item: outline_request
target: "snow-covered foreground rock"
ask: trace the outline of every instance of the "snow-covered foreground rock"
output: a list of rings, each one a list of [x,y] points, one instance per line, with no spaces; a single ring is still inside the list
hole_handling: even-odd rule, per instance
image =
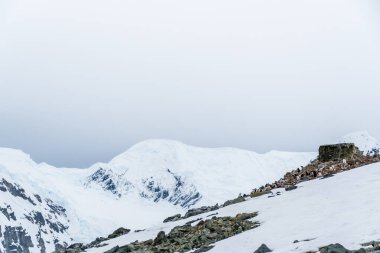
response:
[[[96,164],[89,169],[57,168],[43,163],[38,165],[26,154],[18,150],[0,148],[0,182],[6,182],[9,186],[0,191],[0,248],[1,252],[52,252],[56,245],[70,244],[76,242],[88,242],[99,236],[104,236],[121,226],[127,227],[133,230],[148,227],[159,223],[166,217],[179,212],[183,212],[190,206],[209,205],[235,197],[241,192],[246,192],[257,186],[282,176],[286,171],[306,164],[316,157],[316,153],[297,153],[273,151],[265,154],[230,148],[211,149],[191,147],[175,141],[151,140],[136,145],[108,163]],[[50,206],[58,207],[65,211],[55,212]],[[23,196],[15,192],[13,188],[19,189]]]
[[[247,201],[229,206],[218,210],[217,217],[234,216],[239,213],[247,213],[258,212],[258,216],[252,219],[261,223],[259,227],[242,233],[216,243],[214,248],[207,252],[214,253],[252,253],[263,243],[267,244],[275,253],[286,252],[300,252],[317,251],[319,247],[334,243],[340,243],[350,249],[360,249],[361,244],[374,240],[380,240],[380,162],[338,174],[333,177],[305,182],[298,185],[297,189],[290,191],[280,189],[275,191],[274,197],[263,196],[251,199]],[[107,246],[88,250],[87,252],[94,253],[104,252],[118,245],[120,246],[128,244],[136,240],[140,241],[155,238],[159,231],[169,232],[175,226],[183,225],[190,220],[199,218],[210,219],[210,212],[189,219],[168,223],[162,223],[140,232],[134,232],[109,241]]]

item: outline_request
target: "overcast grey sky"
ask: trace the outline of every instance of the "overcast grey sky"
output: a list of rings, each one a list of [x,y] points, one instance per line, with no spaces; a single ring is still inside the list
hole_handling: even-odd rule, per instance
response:
[[[333,140],[351,131],[366,129],[376,137],[380,137],[379,103],[380,99],[380,7],[379,1],[326,0],[300,1],[267,0],[263,1],[243,0],[142,1],[118,0],[107,1],[89,0],[67,0],[63,1],[41,0],[0,0],[0,146],[18,148],[30,153],[35,161],[44,161],[54,165],[84,167],[99,161],[107,161],[137,142],[150,138],[163,138],[176,139],[189,144],[208,147],[233,146],[263,152],[273,149],[296,151],[316,150],[319,144]]]

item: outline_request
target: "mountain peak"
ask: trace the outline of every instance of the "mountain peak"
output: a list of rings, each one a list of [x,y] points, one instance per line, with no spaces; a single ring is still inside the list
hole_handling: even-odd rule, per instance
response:
[[[29,154],[24,153],[22,150],[9,148],[0,148],[0,164],[4,165],[11,168],[15,167],[22,168],[35,166],[36,164],[31,158]]]
[[[358,131],[350,133],[341,138],[340,142],[353,143],[362,151],[366,154],[373,151],[374,150],[379,150],[380,148],[380,142],[374,137],[370,135],[368,131],[362,130],[364,131]]]

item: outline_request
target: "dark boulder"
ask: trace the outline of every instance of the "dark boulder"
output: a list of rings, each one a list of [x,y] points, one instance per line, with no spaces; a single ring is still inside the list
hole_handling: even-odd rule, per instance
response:
[[[242,196],[238,196],[237,198],[230,200],[226,201],[223,205],[223,207],[230,206],[228,205],[236,204],[242,202],[246,201],[244,200],[246,199]]]
[[[330,245],[323,247],[319,249],[320,253],[364,253],[367,252],[363,249],[352,251],[347,249],[343,246],[340,244],[330,244]]]
[[[155,239],[154,240],[154,245],[160,244],[165,238],[165,233],[164,231],[160,231],[157,235]]]
[[[199,208],[189,209],[186,213],[182,218],[183,219],[184,219],[201,214],[217,210],[220,208],[218,204],[214,205],[216,206],[203,206]]]
[[[272,250],[271,250],[266,246],[268,245],[263,244],[255,251],[253,252],[256,253],[265,253],[272,252]]]
[[[285,188],[285,191],[289,191],[297,189],[298,187],[294,185],[290,186],[289,186]]]
[[[116,246],[111,249],[105,252],[106,253],[115,253],[119,251],[120,247],[118,246]]]
[[[167,218],[163,221],[164,223],[176,221],[181,219],[181,214],[178,214],[171,216]]]
[[[107,239],[112,239],[118,237],[129,233],[130,231],[130,229],[125,229],[127,228],[120,227],[107,237],[109,238]]]

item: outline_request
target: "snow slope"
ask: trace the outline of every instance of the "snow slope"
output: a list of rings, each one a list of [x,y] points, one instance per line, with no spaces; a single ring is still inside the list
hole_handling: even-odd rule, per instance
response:
[[[217,216],[234,216],[239,213],[249,213],[258,211],[259,215],[254,219],[262,224],[257,228],[216,243],[214,248],[207,252],[214,253],[252,253],[263,243],[269,246],[275,253],[316,251],[319,247],[334,243],[340,243],[350,249],[358,249],[362,243],[380,239],[380,162],[338,174],[333,177],[320,180],[312,180],[298,185],[298,189],[287,192],[282,189],[277,191],[282,194],[269,199],[266,195],[220,209]],[[137,240],[154,239],[159,231],[169,232],[174,226],[183,225],[188,221],[200,218],[206,219],[209,213],[170,223],[163,223],[139,233],[133,233],[108,241],[109,245],[101,248],[91,249],[86,252],[99,253],[118,245],[124,245]],[[295,239],[301,242],[294,243]]]

